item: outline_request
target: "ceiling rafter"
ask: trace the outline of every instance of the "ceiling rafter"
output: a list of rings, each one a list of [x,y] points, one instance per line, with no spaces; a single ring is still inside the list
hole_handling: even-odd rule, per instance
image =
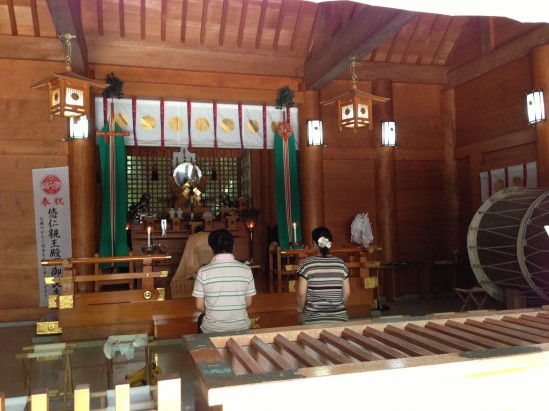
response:
[[[410,53],[410,50],[413,46],[415,39],[417,38],[419,27],[420,18],[419,18],[415,20],[415,23],[410,36],[409,41],[406,42],[406,46],[402,55],[401,60],[402,63],[406,63],[408,57]]]
[[[162,0],[161,7],[161,28],[160,26],[161,41],[164,42],[166,41],[166,34],[167,14],[167,4],[168,0]]]
[[[419,65],[422,62],[425,55],[427,49],[429,45],[429,41],[425,40],[422,49],[419,53],[415,64]],[[427,33],[431,33],[433,28],[439,17],[438,15],[433,15],[435,16],[431,19],[431,23],[428,28]]]
[[[268,0],[263,0],[262,2],[259,21],[258,26],[257,35],[256,33],[255,49],[259,49],[261,45],[261,41],[262,35],[264,28],[264,24],[266,16],[268,5]]]
[[[300,2],[297,17],[296,17],[293,29],[292,37],[290,45],[290,50],[295,50],[295,47],[296,41],[298,37],[298,28],[301,26],[303,18],[304,12],[304,2]]]
[[[447,23],[443,35],[438,43],[437,47],[429,64],[434,64],[434,63],[441,52],[441,50],[446,42],[447,42],[450,34],[451,28],[451,22],[448,18]],[[466,27],[467,23],[462,25],[462,30]]]
[[[208,16],[209,0],[203,0],[202,13],[201,25],[200,36],[200,45],[204,45],[205,41],[207,25],[208,21]]]
[[[140,35],[142,40],[146,38],[146,0],[141,0],[140,3]]]
[[[104,35],[104,31],[103,12],[103,0],[97,0],[96,3],[97,11],[97,15],[98,33],[102,36]]]
[[[34,36],[36,37],[40,37],[40,27],[38,18],[38,14],[36,0],[30,0],[31,16],[32,16],[33,28]]]
[[[281,32],[284,19],[286,10],[286,4],[285,0],[282,0],[281,2],[277,24],[273,41],[273,49],[277,50],[278,48],[280,38],[280,34]]]
[[[224,44],[225,36],[227,28],[227,22],[229,6],[229,0],[223,0],[223,10],[221,18],[220,30],[219,39],[219,46],[223,46]]]
[[[182,1],[181,20],[181,32],[180,37],[181,43],[185,43],[186,41],[186,26],[188,11],[188,0],[184,0]]]
[[[120,37],[123,38],[125,37],[125,19],[124,0],[119,0],[119,24],[120,28],[119,33],[120,31]]]
[[[18,34],[17,25],[15,14],[14,5],[13,0],[7,0],[7,4],[9,16],[11,31],[12,35],[16,35]]]
[[[316,55],[311,58],[305,63],[304,81],[306,90],[319,90],[336,78],[347,68],[352,57],[358,60],[375,49],[387,39],[393,36],[418,15],[417,13],[404,11],[387,11],[383,14],[377,9],[365,7],[345,27]]]
[[[241,15],[239,26],[238,36],[237,41],[237,45],[239,48],[242,47],[243,38],[244,34],[246,18],[249,0],[243,0],[242,6]]]

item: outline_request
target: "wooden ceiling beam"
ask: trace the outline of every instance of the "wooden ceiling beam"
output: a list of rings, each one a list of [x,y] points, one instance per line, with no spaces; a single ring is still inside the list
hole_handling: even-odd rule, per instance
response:
[[[261,37],[264,29],[264,25],[268,6],[268,0],[263,0],[261,8],[260,15],[257,32],[256,36],[255,47],[258,50],[261,46]]]
[[[348,25],[338,32],[322,51],[308,60],[305,65],[304,85],[307,90],[319,90],[338,77],[349,68],[350,59],[354,57],[358,60],[379,46],[387,39],[393,36],[412,20],[417,17],[419,13],[378,8],[373,8],[366,6],[350,21]]]
[[[223,9],[221,19],[221,21],[219,39],[219,46],[223,46],[224,45],[225,35],[227,27],[227,23],[229,6],[229,0],[223,0]]]
[[[181,32],[180,37],[181,43],[185,43],[186,39],[186,24],[188,12],[188,0],[184,0],[182,1],[181,22]]]
[[[71,43],[71,67],[74,72],[83,75],[87,75],[88,64],[87,57],[87,46],[81,20],[80,2],[68,0],[47,0],[47,5],[55,27],[57,35],[62,35],[67,33],[77,36]],[[60,40],[61,44],[63,56],[66,55],[64,40]]]
[[[12,35],[17,35],[18,33],[16,20],[15,16],[15,12],[13,0],[7,0],[7,4],[9,16],[11,31]]]
[[[123,38],[125,37],[125,15],[124,8],[125,10],[124,4],[124,0],[119,0],[119,24],[120,30],[119,28],[120,37]]]
[[[33,29],[35,38],[36,37],[40,37],[40,27],[38,19],[38,12],[37,7],[36,0],[31,0],[30,3],[31,13],[33,24]]]
[[[549,44],[549,25],[545,24],[539,28],[484,55],[468,63],[449,71],[447,88],[453,88],[498,68],[513,61],[522,56],[528,55],[534,47],[542,45]]]
[[[104,35],[104,31],[103,12],[103,2],[102,0],[98,0],[96,1],[97,13],[97,17],[98,31],[100,35]]]

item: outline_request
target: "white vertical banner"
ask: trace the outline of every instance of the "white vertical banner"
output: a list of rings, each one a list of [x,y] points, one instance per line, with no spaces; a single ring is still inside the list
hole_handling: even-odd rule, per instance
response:
[[[161,101],[143,100],[137,100],[136,105],[136,131],[138,142],[140,146],[154,146],[158,147],[161,146],[161,109],[160,111]]]
[[[217,123],[217,142],[219,148],[241,148],[239,110],[238,104],[218,103],[215,114],[213,102],[198,102],[164,101],[164,147],[189,147],[189,129],[193,147],[214,147],[214,124]],[[162,121],[161,104],[160,100],[135,100],[135,138],[133,127],[134,120],[132,99],[114,99],[114,118],[118,126],[124,131],[130,132],[130,136],[125,136],[125,145],[130,146],[137,144],[141,146],[161,146]],[[271,106],[266,106],[266,115],[264,119],[263,105],[242,105],[242,142],[245,148],[264,149],[264,139],[268,149],[273,149],[275,132],[282,121],[282,110]],[[96,111],[95,117],[97,130],[101,130],[111,114],[111,105],[109,100],[107,107],[107,118],[104,117],[103,97],[97,97],[95,101]],[[299,147],[299,112],[297,107],[291,107],[290,112],[290,123],[293,129],[297,149]],[[188,112],[190,104],[191,118],[189,125]],[[214,114],[218,115],[214,123]],[[266,129],[266,138],[263,137]]]
[[[263,107],[254,105],[242,105],[242,132],[244,147],[247,148],[254,148],[261,149],[264,147],[263,126]]]
[[[191,104],[191,122],[190,126],[192,143],[193,147],[214,147],[214,130],[213,103],[193,102]]]
[[[187,118],[187,102],[171,101],[166,101],[164,109],[164,118],[165,146],[182,146],[187,147],[189,142]]]
[[[51,285],[45,285],[44,277],[59,277],[63,272],[63,266],[49,266],[45,267],[41,265],[41,260],[70,258],[72,255],[69,177],[68,167],[56,167],[58,168],[36,169],[32,170],[37,250],[38,278],[40,298],[40,306],[48,306],[48,295],[61,293],[59,284]]]
[[[239,125],[239,121],[238,106],[234,104],[220,104],[217,105],[217,139],[219,147],[240,149],[241,145]]]

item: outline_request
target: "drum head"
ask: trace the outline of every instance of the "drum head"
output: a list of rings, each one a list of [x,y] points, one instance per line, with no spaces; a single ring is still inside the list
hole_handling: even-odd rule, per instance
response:
[[[473,271],[480,285],[494,298],[504,302],[508,290],[517,290],[527,297],[545,302],[549,301],[549,237],[544,228],[549,222],[549,191],[541,189],[523,188],[510,188],[498,192],[484,202],[473,218],[469,227],[467,240],[468,252]]]

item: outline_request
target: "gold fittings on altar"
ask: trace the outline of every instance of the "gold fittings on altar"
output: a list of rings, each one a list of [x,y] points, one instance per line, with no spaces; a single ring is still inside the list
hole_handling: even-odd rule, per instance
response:
[[[365,277],[367,278],[363,278],[364,286],[365,289],[372,289],[377,287],[378,285],[378,278],[376,277]]]
[[[151,299],[152,295],[151,291],[148,290],[144,292],[144,295],[143,295],[146,300],[147,300]]]
[[[63,295],[59,296],[59,309],[66,309],[73,308],[73,295]]]
[[[52,295],[48,295],[48,308],[52,309],[57,308],[58,308],[58,296],[54,294]]]
[[[52,322],[38,322],[37,325],[36,333],[40,335],[53,334],[60,334],[63,330],[59,327],[59,323],[56,321]]]

